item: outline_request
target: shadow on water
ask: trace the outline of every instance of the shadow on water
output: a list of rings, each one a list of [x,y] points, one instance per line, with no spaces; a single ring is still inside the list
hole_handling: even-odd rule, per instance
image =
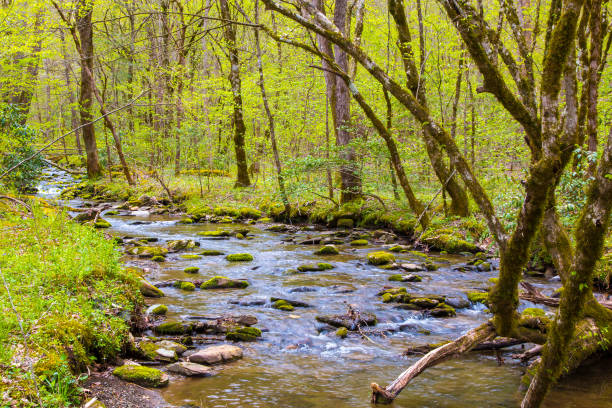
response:
[[[220,256],[188,260],[171,253],[162,264],[126,257],[126,263],[147,267],[149,280],[158,281],[177,279],[205,279],[217,275],[248,279],[250,285],[247,289],[185,292],[172,288],[163,288],[166,296],[159,300],[169,307],[169,318],[183,318],[189,315],[251,314],[259,319],[257,326],[264,330],[263,340],[253,343],[243,343],[246,358],[219,368],[219,375],[198,379],[171,376],[170,385],[161,391],[168,402],[178,405],[193,404],[203,407],[331,407],[338,408],[369,407],[369,384],[374,381],[385,385],[417,359],[399,357],[407,346],[427,344],[455,338],[489,318],[482,304],[457,310],[457,317],[436,319],[426,318],[418,312],[396,309],[390,304],[383,304],[376,294],[384,285],[405,286],[410,293],[432,293],[465,298],[465,292],[485,287],[496,272],[456,271],[453,266],[464,265],[469,258],[429,255],[440,268],[436,271],[418,273],[424,280],[418,283],[390,283],[387,278],[398,271],[385,270],[366,264],[367,252],[384,249],[384,245],[378,244],[356,249],[347,244],[339,245],[340,255],[314,256],[315,246],[294,244],[314,232],[301,231],[290,234],[267,232],[264,225],[220,224],[177,225],[177,217],[139,213],[136,216],[103,216],[113,225],[109,232],[118,236],[149,237],[159,238],[158,245],[173,239],[192,239],[200,243],[198,250],[213,249],[229,253],[249,252],[255,257],[253,262],[232,264]],[[523,368],[507,357],[500,367],[493,353],[474,353],[441,364],[418,377],[390,407],[472,408],[483,407],[517,407],[520,398],[517,392]],[[570,378],[562,381],[551,393],[545,406],[551,408],[595,407],[612,408],[612,358],[584,368]],[[354,333],[342,341],[315,321],[316,314],[344,313],[348,304],[355,305],[359,310],[375,313],[380,323],[375,328],[384,329],[384,335],[371,334],[368,340]],[[39,196],[46,198],[57,198],[61,187],[74,182],[69,175],[53,171],[49,179],[41,183]],[[249,228],[248,240],[232,238],[220,240],[205,239],[196,233],[204,230],[231,229]],[[288,313],[271,308],[269,300],[272,295],[301,301],[312,305]],[[287,273],[299,265],[329,261],[335,269],[322,272]],[[552,291],[559,283],[530,278],[531,282],[545,291]],[[398,254],[399,262],[419,263],[422,259],[416,254]],[[196,266],[201,269],[197,275],[183,273],[186,266]],[[83,201],[73,200],[66,204],[74,207],[83,205]],[[250,300],[260,300],[257,305],[243,306]],[[524,303],[521,308],[535,305]],[[60,181],[52,185],[49,180]]]

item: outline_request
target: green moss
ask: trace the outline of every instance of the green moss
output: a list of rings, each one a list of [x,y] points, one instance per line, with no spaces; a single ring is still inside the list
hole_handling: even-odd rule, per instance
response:
[[[411,275],[396,274],[389,276],[388,280],[390,281],[405,282],[421,282],[422,280],[421,276],[415,275]]]
[[[166,335],[177,335],[188,334],[192,332],[193,326],[189,323],[184,323],[176,321],[169,321],[161,324],[155,327],[154,327],[153,331],[157,334]]]
[[[226,339],[233,341],[255,341],[257,338],[262,336],[262,333],[260,329],[253,327],[242,327],[231,331],[226,334]]]
[[[297,270],[301,272],[311,272],[320,271],[324,270],[320,267],[321,266],[309,264],[305,264],[305,265],[298,266]],[[324,265],[327,265],[325,264],[321,263]]]
[[[488,295],[490,295],[486,292],[468,292],[467,295],[469,300],[473,303],[482,303],[486,305],[488,304]]]
[[[294,310],[294,306],[284,300],[276,300],[272,305],[272,307],[280,310],[287,311],[292,311]]]
[[[238,239],[244,239],[245,237],[242,233],[238,233],[234,236]]]
[[[339,252],[337,248],[333,245],[325,245],[320,248],[313,253],[316,255],[335,255],[339,254]]]
[[[132,365],[123,365],[125,366],[118,367],[113,370],[114,375],[126,381],[135,383],[147,387],[161,387],[168,384],[168,376],[161,371],[154,368]]]
[[[484,271],[491,271],[492,269],[492,267],[490,263],[488,262],[482,262],[478,267],[479,270]]]
[[[233,280],[229,278],[220,276],[216,276],[204,282],[200,286],[201,289],[224,289],[245,288],[249,286],[248,282],[243,280]]]
[[[252,259],[254,259],[252,255],[247,253],[239,253],[237,254],[230,254],[226,256],[226,259],[231,262],[249,262],[254,260]]]
[[[161,304],[157,305],[154,305],[155,307],[149,309],[149,313],[157,316],[164,315],[167,313],[168,309],[169,308],[165,305]]]
[[[441,303],[429,311],[429,314],[434,317],[452,317],[456,316],[456,310],[452,307],[451,306],[444,303]]]
[[[527,308],[521,313],[521,317],[546,317],[546,315],[545,311],[539,308]]]
[[[140,257],[145,257],[164,256],[169,252],[166,248],[158,246],[146,246],[138,246],[131,249],[127,252],[133,255],[137,255]]]
[[[219,216],[229,216],[234,217],[236,218],[240,216],[240,212],[238,209],[227,207],[215,207],[213,210],[213,214]]]
[[[111,224],[107,221],[101,218],[97,218],[99,219],[94,223],[94,227],[99,229],[110,228],[111,226]]]
[[[164,256],[156,255],[151,258],[151,261],[161,263],[161,262],[165,262],[166,258]]]
[[[185,273],[194,274],[198,272],[199,270],[199,268],[194,266],[191,266],[184,269],[184,271]]]
[[[383,293],[382,298],[383,303],[388,303],[392,301],[393,299],[393,295],[390,293]]]
[[[382,251],[374,252],[368,254],[367,258],[369,263],[373,265],[384,265],[395,262],[395,256],[390,253]]]
[[[317,266],[318,270],[327,270],[334,269],[334,266],[328,263],[318,263]]]
[[[336,331],[336,335],[341,338],[343,339],[347,337],[348,335],[348,329],[345,327],[341,327]]]
[[[257,219],[261,218],[262,214],[259,210],[252,208],[244,207],[239,209],[239,214],[240,218],[254,219],[258,220]]]
[[[184,281],[178,281],[174,283],[174,287],[178,288],[179,289],[187,291],[193,291],[195,290],[195,286],[193,283]]]
[[[215,256],[224,255],[224,252],[217,250],[205,250],[201,252],[200,251],[199,255],[206,256]]]
[[[350,245],[353,246],[366,246],[368,245],[368,241],[365,239],[358,239],[350,242]]]
[[[349,228],[349,229],[354,227],[354,220],[350,218],[340,218],[342,219],[338,219],[336,225],[339,228]]]
[[[210,231],[201,231],[197,233],[197,235],[207,237],[228,237],[232,235],[233,234],[229,231],[221,230],[214,230]]]
[[[143,296],[148,297],[162,297],[165,295],[164,294],[161,290],[144,279],[140,279],[140,285],[139,289]]]
[[[396,245],[389,248],[389,251],[397,253],[403,253],[408,251],[407,247],[403,245]]]
[[[181,224],[193,224],[194,221],[190,218],[186,217],[184,218],[182,218],[176,223]]]
[[[179,256],[183,259],[190,260],[201,259],[201,256],[196,254],[182,254]]]
[[[476,253],[480,251],[476,245],[466,240],[462,235],[460,231],[451,228],[438,230],[431,228],[422,235],[422,241],[436,249],[446,251],[449,253],[454,253],[467,252]]]

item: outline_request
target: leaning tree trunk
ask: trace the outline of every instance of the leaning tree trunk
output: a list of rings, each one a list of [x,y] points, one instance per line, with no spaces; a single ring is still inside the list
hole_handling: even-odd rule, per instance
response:
[[[79,35],[82,53],[81,64],[81,79],[79,101],[79,105],[83,138],[87,157],[87,172],[89,178],[98,178],[102,175],[102,170],[99,162],[94,125],[90,123],[92,121],[93,87],[93,77],[90,76],[87,71],[93,72],[93,34],[92,17],[93,3],[89,0],[80,0],[78,4],[77,20],[76,25]]]
[[[245,134],[246,130],[243,115],[243,108],[241,90],[240,65],[236,43],[236,34],[234,25],[230,24],[225,24],[224,29],[224,34],[227,45],[230,64],[229,80],[232,88],[233,104],[234,142],[237,170],[237,177],[235,187],[246,187],[251,184],[248,172],[247,160],[245,146]],[[220,9],[222,18],[226,20],[231,20],[230,12],[227,0],[219,0]]]

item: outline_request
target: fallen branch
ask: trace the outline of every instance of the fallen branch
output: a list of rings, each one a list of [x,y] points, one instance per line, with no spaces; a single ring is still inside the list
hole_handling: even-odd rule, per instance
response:
[[[436,365],[447,359],[471,350],[480,343],[493,339],[497,335],[494,328],[490,323],[486,323],[476,328],[471,330],[453,342],[448,343],[429,352],[401,374],[396,380],[383,389],[376,383],[371,383],[372,393],[372,403],[391,403],[408,384],[411,380],[419,375],[428,368]]]
[[[13,197],[4,195],[1,195],[0,198],[1,199],[7,200],[15,203],[25,207],[30,213],[33,217],[33,211],[31,207],[26,203],[25,202]]]
[[[80,171],[72,170],[64,167],[50,160],[46,159],[41,159],[47,164],[58,169],[73,175],[81,175],[86,173],[82,171]]]
[[[522,353],[512,355],[512,358],[519,359],[523,362],[526,362],[531,359],[541,354],[543,347],[543,345],[537,345],[532,348]]]

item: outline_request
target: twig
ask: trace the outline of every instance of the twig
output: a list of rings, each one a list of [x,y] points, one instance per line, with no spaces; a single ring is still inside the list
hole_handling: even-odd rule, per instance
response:
[[[46,159],[43,158],[42,160],[49,165],[53,167],[57,168],[70,174],[77,175],[85,174],[85,172],[73,170],[64,167],[50,160]]]
[[[421,219],[428,209],[429,207],[437,197],[446,187],[448,183],[454,175],[456,171],[454,168],[452,172],[443,185],[436,193],[433,198],[429,201],[422,212],[419,216],[415,225],[419,224]],[[420,240],[425,231],[425,229],[423,229],[423,230],[415,242],[416,245]]]

